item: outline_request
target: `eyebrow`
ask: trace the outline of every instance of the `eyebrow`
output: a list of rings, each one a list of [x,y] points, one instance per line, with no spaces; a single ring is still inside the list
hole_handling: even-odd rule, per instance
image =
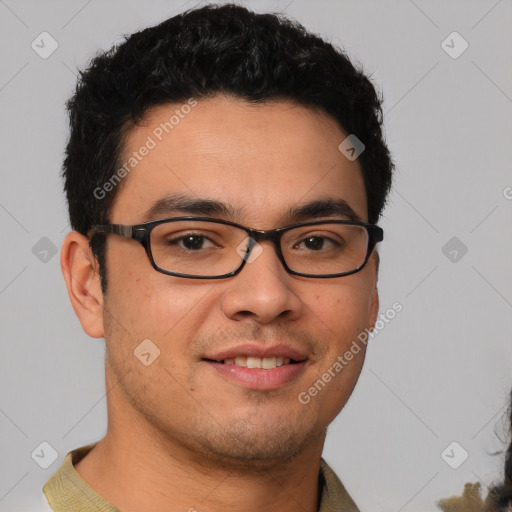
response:
[[[217,200],[198,198],[177,194],[168,194],[155,202],[144,214],[144,221],[152,220],[177,213],[181,213],[225,218],[234,220],[240,217],[244,210]],[[338,198],[317,199],[301,205],[290,207],[283,215],[283,222],[297,222],[324,217],[341,217],[346,220],[361,221],[362,219],[344,199]]]

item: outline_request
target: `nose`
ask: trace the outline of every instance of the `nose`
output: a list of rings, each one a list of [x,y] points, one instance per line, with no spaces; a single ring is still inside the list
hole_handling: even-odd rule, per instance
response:
[[[279,319],[295,320],[301,316],[304,306],[296,289],[299,280],[296,279],[286,271],[278,257],[274,244],[270,241],[264,241],[252,248],[251,254],[241,272],[229,280],[229,287],[222,296],[221,306],[224,313],[228,318],[235,320],[241,320],[250,316],[260,323],[266,324]]]

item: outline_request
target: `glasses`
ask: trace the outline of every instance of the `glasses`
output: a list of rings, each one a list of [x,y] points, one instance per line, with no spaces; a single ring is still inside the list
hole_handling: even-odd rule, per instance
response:
[[[378,226],[357,221],[336,220],[310,221],[266,231],[252,229],[226,220],[189,216],[157,220],[135,225],[125,225],[111,224],[94,226],[88,233],[89,238],[100,233],[117,235],[138,241],[144,248],[154,269],[166,275],[195,279],[219,279],[234,276],[239,273],[247,262],[251,263],[261,252],[263,248],[257,243],[268,240],[274,243],[278,257],[289,274],[313,278],[327,278],[340,277],[356,273],[364,267],[376,244],[383,240],[383,230]]]

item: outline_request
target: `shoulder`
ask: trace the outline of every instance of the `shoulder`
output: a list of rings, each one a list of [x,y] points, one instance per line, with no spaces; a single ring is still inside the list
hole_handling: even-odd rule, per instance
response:
[[[320,463],[321,500],[320,505],[319,512],[332,512],[336,511],[351,512],[360,512],[357,506],[334,471],[322,457]]]

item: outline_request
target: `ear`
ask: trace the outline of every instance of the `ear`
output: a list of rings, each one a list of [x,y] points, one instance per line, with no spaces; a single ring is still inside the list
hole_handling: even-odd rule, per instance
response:
[[[375,278],[373,284],[373,286],[369,300],[369,311],[370,329],[374,328],[376,322],[379,309],[379,298],[377,286],[378,274],[380,259],[378,252],[375,249],[372,254],[368,263],[375,269]]]
[[[84,331],[90,336],[96,338],[104,337],[103,310],[103,297],[97,262],[90,248],[88,238],[73,230],[66,236],[61,249],[61,267],[71,303]]]

